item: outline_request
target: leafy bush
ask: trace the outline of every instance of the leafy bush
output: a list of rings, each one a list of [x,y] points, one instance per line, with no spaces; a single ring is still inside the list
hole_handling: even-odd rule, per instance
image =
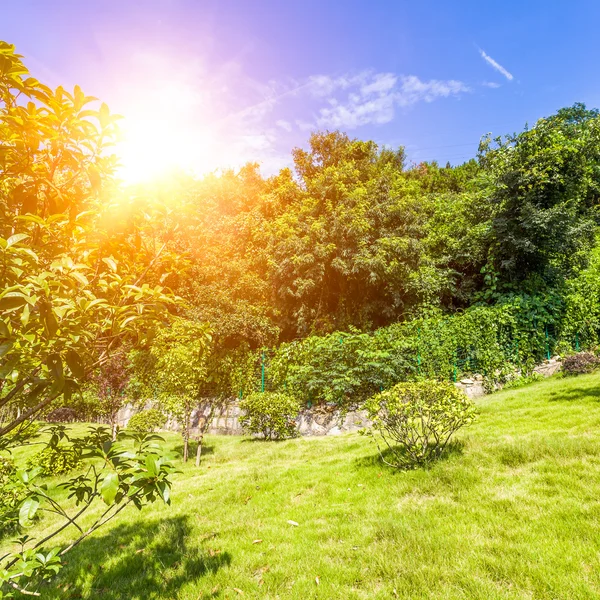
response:
[[[240,407],[245,413],[240,420],[241,424],[248,433],[262,435],[265,440],[282,439],[296,436],[298,432],[296,421],[300,407],[299,402],[289,395],[276,392],[257,392],[249,395],[240,402]]]
[[[562,370],[567,375],[576,375],[590,373],[600,364],[600,358],[591,352],[581,352],[579,353],[573,354],[564,358],[562,362]]]
[[[406,468],[424,464],[440,456],[455,432],[472,421],[475,416],[474,406],[465,394],[450,383],[427,380],[418,382],[399,384],[374,396],[364,404],[373,426],[366,432],[372,435],[376,441],[382,458],[385,463],[396,468]],[[383,450],[380,441],[385,445]]]
[[[52,423],[69,423],[73,422],[77,420],[77,413],[74,409],[67,407],[61,407],[53,410],[47,415],[46,420]]]
[[[159,409],[152,409],[144,410],[132,416],[128,423],[127,428],[139,432],[153,432],[163,427],[166,422],[166,417]]]
[[[502,302],[493,306],[473,306],[463,312],[449,315],[434,311],[426,317],[417,318],[378,329],[371,333],[339,332],[325,336],[315,336],[280,345],[266,369],[275,390],[289,390],[293,395],[317,403],[334,403],[341,408],[355,408],[382,389],[387,389],[398,383],[423,379],[456,380],[475,373],[483,374],[487,389],[491,389],[517,369],[528,371],[545,357],[550,347],[545,333],[552,332],[557,318],[558,302],[555,297],[522,295],[503,297]]]
[[[41,467],[41,474],[45,476],[55,476],[67,473],[81,466],[81,462],[80,453],[76,447],[72,446],[67,447],[56,445],[57,446],[49,445],[40,452],[30,458],[27,464],[27,468],[30,469],[37,467]]]
[[[16,468],[11,458],[0,456],[0,534],[13,530],[18,520],[18,507],[25,495],[26,491],[14,481],[14,475]]]

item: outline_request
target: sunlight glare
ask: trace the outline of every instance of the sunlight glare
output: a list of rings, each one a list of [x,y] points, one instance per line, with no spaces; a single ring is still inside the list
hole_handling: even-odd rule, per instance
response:
[[[127,184],[134,184],[162,178],[176,171],[190,172],[196,174],[213,169],[215,136],[201,119],[202,115],[196,110],[198,99],[191,90],[181,89],[176,90],[161,88],[145,96],[143,104],[132,101],[129,110],[123,110],[124,118],[120,123],[121,139],[115,150],[120,162],[118,177]],[[145,111],[140,106],[148,107]]]

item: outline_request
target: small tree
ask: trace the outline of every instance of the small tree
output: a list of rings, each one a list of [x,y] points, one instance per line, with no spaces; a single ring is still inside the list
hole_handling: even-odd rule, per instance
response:
[[[130,377],[127,358],[124,352],[114,353],[106,362],[101,365],[94,375],[93,379],[100,403],[100,411],[102,415],[108,418],[111,426],[112,436],[113,441],[116,440],[117,432],[117,418],[119,410],[122,408],[125,398],[124,393],[129,381]]]
[[[386,464],[398,468],[405,468],[427,463],[441,455],[453,435],[457,430],[471,422],[475,416],[474,406],[467,396],[451,383],[426,380],[412,383],[401,383],[374,396],[366,402],[365,407],[373,426],[365,431],[374,437],[383,460]],[[382,450],[381,442],[386,450]]]
[[[296,436],[298,432],[296,420],[300,407],[299,402],[294,398],[286,394],[275,392],[256,392],[241,400],[240,407],[245,413],[240,420],[244,429],[250,433],[262,435],[265,440],[282,439]]]
[[[177,317],[170,327],[159,332],[151,348],[151,354],[156,362],[156,381],[159,391],[161,403],[166,411],[172,414],[181,423],[183,442],[183,459],[186,463],[188,458],[192,411],[198,404],[199,395],[207,374],[206,364],[212,341],[208,324],[196,323]]]

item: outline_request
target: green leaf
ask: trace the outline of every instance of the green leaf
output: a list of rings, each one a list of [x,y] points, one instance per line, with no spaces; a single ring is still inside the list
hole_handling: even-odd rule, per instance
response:
[[[18,354],[9,358],[6,363],[0,366],[0,379],[4,379],[8,377],[12,372],[19,359]]]
[[[21,233],[19,234],[15,234],[8,238],[6,247],[9,248],[14,245],[21,241],[30,237],[28,234]]]
[[[40,503],[37,497],[33,496],[25,499],[19,511],[19,522],[21,526],[25,526],[29,524],[34,517],[40,505]]]
[[[0,358],[6,355],[12,348],[14,344],[15,343],[11,341],[8,341],[0,343]]]
[[[110,267],[113,272],[117,272],[117,264],[115,260],[111,257],[107,258],[103,258],[102,260]]]
[[[76,379],[80,379],[84,378],[85,374],[85,370],[83,361],[78,353],[75,350],[71,349],[66,353],[66,361],[69,368],[71,372]]]
[[[85,276],[81,273],[77,271],[72,271],[70,274],[71,276],[84,286],[88,286],[89,282]]]
[[[0,320],[0,337],[5,338],[10,338],[10,332],[5,322]]]
[[[99,114],[99,119],[101,127],[104,128],[108,126],[110,122],[110,113],[109,108],[106,103],[102,103],[100,107]]]
[[[63,366],[61,358],[58,354],[54,353],[48,356],[46,362],[50,372],[55,380],[63,379]]]
[[[1,299],[0,300],[0,310],[10,310],[22,306],[26,303],[26,299],[23,295],[19,294],[11,295],[13,294],[8,294]]]
[[[153,477],[157,475],[158,469],[157,471],[156,457],[150,454],[148,455],[147,455],[145,460],[146,468],[151,477]]]
[[[166,481],[162,481],[157,484],[157,485],[163,499],[166,504],[170,504],[170,490],[169,486]]]
[[[100,491],[102,497],[104,501],[107,505],[111,505],[114,501],[119,487],[119,480],[117,474],[111,472],[105,476]]]
[[[44,317],[44,323],[47,333],[49,337],[54,337],[58,329],[58,322],[52,311],[49,309],[45,312]]]

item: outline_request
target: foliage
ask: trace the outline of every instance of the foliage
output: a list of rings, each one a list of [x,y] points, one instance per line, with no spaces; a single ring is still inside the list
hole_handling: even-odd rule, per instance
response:
[[[562,362],[562,370],[565,375],[578,375],[590,373],[597,368],[600,363],[600,358],[595,354],[591,352],[580,352],[565,357]]]
[[[585,268],[576,269],[573,277],[565,281],[564,302],[565,306],[564,315],[561,321],[561,337],[567,345],[570,350],[577,350],[581,348],[595,347],[600,341],[600,246],[597,242],[589,257],[589,261]]]
[[[0,455],[0,536],[16,528],[18,520],[18,509],[25,496],[23,487],[15,483],[16,466],[11,458]]]
[[[27,464],[27,469],[33,469],[39,467],[41,476],[59,476],[81,468],[82,464],[79,449],[72,446],[48,446],[38,453],[31,457]]]
[[[178,301],[163,285],[172,272],[185,267],[185,261],[178,258],[165,236],[164,207],[124,197],[112,182],[117,159],[106,152],[117,137],[116,116],[76,86],[71,94],[60,86],[54,91],[31,76],[12,45],[0,41],[0,407],[3,421],[0,425],[0,450],[9,452],[23,443],[31,422],[54,404],[68,405],[86,378],[124,344],[141,345],[155,323],[161,322]],[[115,450],[100,432],[94,432],[82,446],[94,448],[85,456],[104,459],[103,468],[91,466],[86,474],[64,484],[82,506],[77,519],[96,497],[103,495],[110,509],[88,532],[96,531],[115,507],[133,502],[140,507],[164,493],[169,469],[150,475],[143,462],[159,455],[146,444],[132,459]],[[60,565],[58,550],[43,551],[43,546],[67,525],[62,525],[43,540],[22,539],[19,550],[0,558],[0,593],[7,595],[9,587],[30,590],[36,578],[52,577]],[[21,523],[26,524],[34,517],[41,502],[71,523],[65,508],[36,483],[40,468],[10,473],[8,487],[25,486],[27,495],[20,508]],[[70,445],[63,430],[55,429],[49,443],[54,450],[63,439],[65,451]]]
[[[113,429],[113,438],[116,434],[116,420],[118,412],[122,407],[125,401],[124,394],[129,382],[130,376],[130,372],[126,352],[122,350],[113,354],[97,368],[92,378],[93,385],[93,389],[99,401],[98,411],[103,417],[107,418]]]
[[[169,327],[158,332],[150,351],[155,367],[153,378],[159,394],[159,400],[164,411],[173,415],[181,426],[184,445],[184,462],[187,461],[190,434],[192,411],[198,405],[200,392],[207,376],[206,362],[211,349],[211,331],[208,324],[191,322],[181,318],[175,318]]]
[[[472,422],[475,417],[475,410],[472,403],[463,392],[450,383],[427,380],[419,382],[399,384],[372,397],[365,405],[369,418],[372,422],[370,432],[376,441],[383,461],[390,466],[398,468],[409,468],[428,463],[441,455],[452,437],[460,428]]]
[[[262,436],[266,440],[282,439],[296,436],[298,432],[296,420],[300,407],[296,399],[284,393],[272,392],[255,392],[242,399],[240,407],[244,413],[240,419],[240,423],[248,433]]]
[[[587,110],[583,104],[576,104],[572,107],[561,109],[555,115],[538,120],[534,127],[518,134],[497,139],[495,148],[489,136],[481,144],[481,161],[489,181],[489,198],[494,207],[492,256],[494,263],[505,279],[506,283],[514,284],[536,274],[551,282],[557,275],[568,276],[572,269],[585,261],[585,255],[592,246],[597,222],[595,207],[600,188],[597,172],[600,165],[600,116],[597,110]]]
[[[132,416],[128,423],[127,428],[133,431],[142,432],[153,432],[164,427],[166,420],[166,416],[158,409],[152,408],[150,409],[144,410],[137,413]]]
[[[311,403],[333,403],[346,408],[359,405],[375,392],[413,374],[416,367],[406,355],[404,344],[393,345],[386,336],[384,331],[380,330],[373,335],[356,331],[348,333],[338,332],[325,336],[312,336],[300,341],[283,344],[275,353],[268,368],[277,389],[285,389],[295,396]]]
[[[67,464],[73,455],[88,463],[81,473],[59,484],[74,502],[74,506],[62,506],[39,480],[44,471],[44,465],[37,464],[39,456],[29,462],[37,465],[16,472],[16,480],[11,476],[11,486],[18,482],[23,496],[19,511],[20,527],[28,527],[39,512],[44,511],[57,515],[62,523],[40,540],[26,535],[19,539],[17,548],[0,558],[0,593],[7,597],[11,587],[28,594],[36,594],[35,589],[41,582],[54,576],[62,566],[62,557],[74,547],[132,503],[139,509],[159,498],[168,504],[170,500],[170,482],[168,477],[175,469],[162,453],[156,442],[163,440],[157,436],[140,434],[128,437],[134,440],[134,447],[126,443],[127,436],[122,435],[118,441],[113,441],[109,430],[103,427],[91,427],[87,435],[79,438],[71,438],[65,426],[57,425],[49,429],[49,438],[42,453],[47,466],[52,472],[60,464]],[[78,536],[65,547],[47,548],[47,543],[59,534],[71,524],[79,531]],[[105,508],[99,512],[83,527],[79,522],[90,508],[96,506],[98,500],[103,501]],[[57,458],[64,454],[67,458]]]
[[[150,325],[164,317],[166,307],[173,302],[173,296],[152,280],[175,263],[172,255],[151,241],[156,216],[133,205],[131,210],[123,211],[112,183],[115,159],[104,151],[116,137],[116,119],[103,103],[97,111],[88,106],[96,99],[86,96],[77,85],[72,95],[60,87],[53,91],[29,75],[13,46],[1,42],[0,57],[3,67],[0,73],[0,181],[0,290],[0,407],[8,405],[21,413],[17,420],[0,427],[0,437],[44,409],[59,396],[69,399],[87,374],[108,359],[109,355],[125,341],[136,344]]]
[[[496,383],[502,383],[518,369],[528,374],[534,365],[546,357],[554,340],[546,337],[548,330],[553,331],[560,309],[552,305],[551,300],[522,295],[504,298],[502,303],[492,306],[474,306],[453,315],[430,311],[429,315],[379,329],[372,333],[352,332],[339,332],[325,336],[311,336],[299,341],[283,344],[272,355],[268,368],[272,390],[286,391],[310,403],[334,403],[343,408],[358,407],[372,395],[397,383],[425,378],[451,380],[478,373],[484,376],[488,389],[493,389]]]

